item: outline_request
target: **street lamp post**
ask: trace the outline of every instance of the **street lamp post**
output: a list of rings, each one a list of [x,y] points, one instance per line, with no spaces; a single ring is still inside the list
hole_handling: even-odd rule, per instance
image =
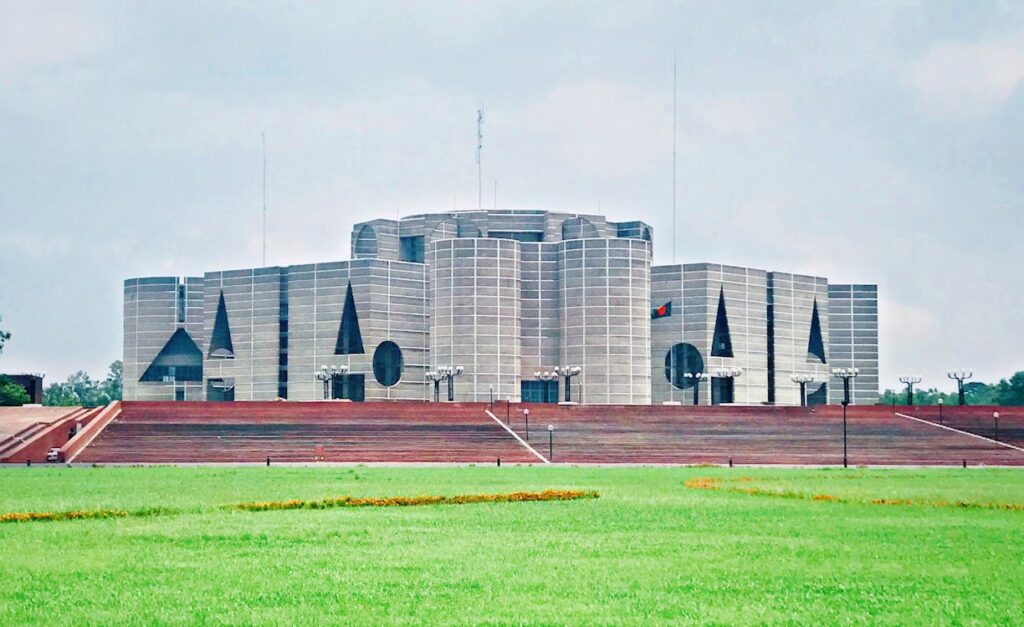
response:
[[[965,380],[970,379],[973,375],[973,371],[963,369],[958,371],[954,370],[947,371],[947,377],[957,381],[958,395],[958,404],[961,406],[965,405],[965,397],[964,384]]]
[[[439,402],[439,393],[440,383],[446,376],[438,370],[426,372],[426,378],[433,382],[434,402]]]
[[[709,374],[702,372],[684,372],[683,375],[686,379],[692,380],[693,384],[693,405],[699,405],[699,388],[700,382],[709,379]]]
[[[548,460],[553,462],[553,438],[554,426],[549,424],[547,428],[549,435],[549,453]]]
[[[530,413],[528,408],[524,408],[523,411],[524,415],[525,427],[525,436],[526,441],[529,441],[529,413]]]
[[[571,382],[572,378],[580,374],[583,367],[577,366],[561,365],[563,366],[557,366],[553,369],[555,373],[559,375],[564,379],[565,391],[565,403],[571,403]]]
[[[324,388],[324,400],[327,400],[333,396],[334,386],[334,382],[337,377],[346,375],[350,367],[344,365],[340,366],[332,365],[331,366],[323,365],[314,375],[316,379],[322,381]]]
[[[448,394],[448,402],[454,402],[454,378],[464,372],[464,367],[455,365],[440,366],[437,371],[447,380]]]
[[[494,390],[493,385],[489,385],[489,402],[491,411],[493,411],[494,395]]]
[[[323,386],[323,400],[328,400],[328,389],[330,378],[327,366],[323,365],[320,370],[316,371],[314,375],[316,379],[322,382]]]
[[[994,424],[995,430],[995,440],[999,441],[999,412],[997,411],[993,413]]]
[[[799,384],[800,392],[800,405],[803,407],[807,405],[806,388],[807,384],[815,380],[814,376],[810,374],[795,374],[790,377],[792,381]]]
[[[943,411],[944,399],[940,397],[939,399],[938,397],[939,417],[939,421],[941,425],[943,422]]]
[[[913,386],[921,382],[922,378],[919,376],[903,376],[898,379],[907,387],[908,406],[912,406],[914,404],[913,399]]]
[[[506,425],[510,425],[510,409],[512,401],[512,397],[509,395],[506,399]]]
[[[535,371],[534,377],[543,384],[543,397],[542,402],[550,402],[548,399],[548,387],[553,382],[557,382],[559,378],[559,374],[557,372],[545,371]],[[554,402],[557,402],[557,388],[554,397]]]
[[[850,403],[850,381],[859,374],[859,368],[833,368],[831,372],[833,376],[843,380],[844,398],[842,403],[843,411],[843,464],[844,468],[848,467],[848,446],[847,417],[847,408]]]
[[[739,377],[743,374],[742,368],[736,367],[723,367],[715,370],[714,375],[715,378],[726,379],[731,381]],[[728,402],[730,403],[734,402],[734,398],[731,397]],[[731,394],[735,394],[732,391],[732,385],[730,385]],[[712,403],[714,403],[716,399],[712,398]],[[717,399],[720,404],[722,399]]]

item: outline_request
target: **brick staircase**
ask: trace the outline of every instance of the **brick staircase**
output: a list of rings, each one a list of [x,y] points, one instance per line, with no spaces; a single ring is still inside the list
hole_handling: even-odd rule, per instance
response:
[[[417,402],[361,403],[327,402],[246,402],[224,403],[181,402],[173,403],[123,402],[120,414],[76,457],[77,462],[116,463],[262,462],[268,457],[277,462],[465,462],[494,463],[498,457],[507,462],[534,462],[539,461],[485,414],[483,404],[446,404],[442,406]]]
[[[553,461],[573,463],[660,463],[683,464],[709,463],[724,464],[731,459],[737,464],[841,464],[843,456],[842,408],[838,406],[807,408],[775,407],[595,406],[530,405],[530,441],[543,455],[548,453],[547,424],[554,425]],[[847,420],[849,465],[960,465],[964,459],[971,465],[1024,465],[1024,453],[894,415],[891,407],[850,407]],[[523,436],[522,405],[511,405],[512,427]],[[494,413],[504,420],[505,404],[497,404]]]
[[[941,415],[938,406],[916,406],[912,407],[897,407],[899,412],[985,437],[994,439],[1024,448],[1024,407],[972,406],[951,406],[942,408]],[[999,429],[997,438],[995,421],[993,415],[994,411],[999,413]]]

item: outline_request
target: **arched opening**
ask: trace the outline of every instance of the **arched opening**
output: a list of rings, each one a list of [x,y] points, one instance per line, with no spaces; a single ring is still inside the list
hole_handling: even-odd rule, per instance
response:
[[[600,234],[596,226],[586,218],[579,217],[566,220],[562,223],[562,240],[592,238],[599,238]]]
[[[374,376],[378,383],[386,387],[391,387],[397,384],[401,378],[404,367],[404,360],[401,350],[397,344],[389,340],[379,344],[375,351],[372,363]]]
[[[665,354],[665,377],[676,389],[687,389],[692,387],[697,379],[685,377],[685,373],[702,373],[704,369],[704,362],[699,350],[690,343],[677,343]]]
[[[365,225],[358,231],[353,249],[353,255],[357,258],[375,258],[378,253],[378,245],[377,236],[374,228],[369,225]]]

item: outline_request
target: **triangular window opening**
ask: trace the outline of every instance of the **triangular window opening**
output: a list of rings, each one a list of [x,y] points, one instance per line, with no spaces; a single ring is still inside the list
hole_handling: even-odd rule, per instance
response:
[[[229,323],[223,291],[221,291],[209,348],[208,357],[213,358],[234,359],[233,347]]]
[[[335,355],[364,354],[364,349],[351,283],[349,283],[347,289],[341,324],[335,350]]]
[[[724,288],[721,288],[712,342],[711,356],[716,357],[733,357],[733,351],[726,307],[724,300]]]
[[[817,301],[815,300],[813,306],[808,345],[807,356],[807,361],[817,361],[823,364],[826,363],[826,359],[821,330]]]
[[[139,380],[145,382],[194,381],[202,381],[202,367],[203,359],[201,351],[187,332],[179,327],[151,363]]]

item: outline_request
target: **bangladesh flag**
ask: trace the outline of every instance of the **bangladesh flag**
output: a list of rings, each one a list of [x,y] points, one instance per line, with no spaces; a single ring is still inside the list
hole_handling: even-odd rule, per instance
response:
[[[671,316],[672,312],[672,303],[673,302],[669,301],[659,307],[651,309],[651,318],[656,319],[664,317]]]

